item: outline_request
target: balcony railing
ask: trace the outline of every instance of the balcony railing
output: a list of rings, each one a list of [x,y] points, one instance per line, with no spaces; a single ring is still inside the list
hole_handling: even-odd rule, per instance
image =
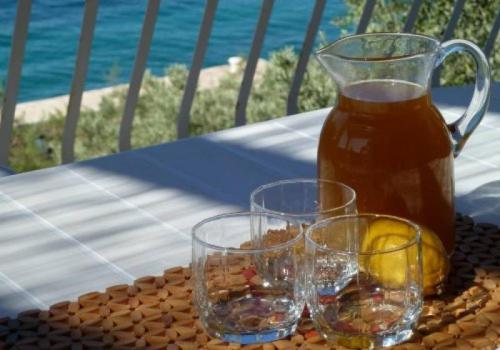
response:
[[[99,4],[99,0],[86,0],[79,42],[62,141],[62,163],[68,163],[74,161],[74,147],[77,123],[80,115],[80,110]],[[6,165],[8,160],[19,84],[30,19],[32,0],[19,0],[13,35],[0,127],[0,165]],[[138,45],[121,122],[118,140],[118,147],[121,152],[131,149],[131,135],[134,115],[159,10],[161,0],[149,0],[144,18],[141,36]],[[189,137],[190,112],[216,12],[219,0],[207,0],[188,77],[177,120],[177,133],[179,138]],[[246,125],[246,109],[257,65],[269,20],[273,9],[274,0],[263,0],[243,76],[235,109],[235,125]],[[300,89],[325,6],[326,0],[316,0],[304,38],[290,91],[288,95],[287,115],[298,113],[297,103]],[[451,39],[466,0],[456,0],[450,20],[441,40]],[[356,33],[364,33],[369,25],[377,0],[366,0]],[[486,44],[483,49],[487,57],[490,57],[500,26],[500,9],[491,28]],[[414,0],[409,10],[403,31],[408,32],[412,31],[422,0]],[[434,77],[434,86],[439,83],[439,71]]]

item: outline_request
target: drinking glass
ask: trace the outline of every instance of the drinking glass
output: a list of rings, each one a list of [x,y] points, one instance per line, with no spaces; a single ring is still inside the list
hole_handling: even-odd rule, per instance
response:
[[[270,342],[286,336],[294,332],[303,309],[305,300],[304,283],[304,256],[293,252],[303,241],[303,233],[300,224],[274,214],[245,212],[225,214],[209,218],[195,225],[192,232],[193,237],[192,264],[194,284],[194,302],[203,325],[209,334],[229,342],[246,344]],[[261,239],[253,240],[256,236]]]
[[[354,190],[343,183],[332,181],[310,178],[312,179],[295,179],[283,180],[267,184],[259,187],[252,192],[250,198],[251,211],[272,213],[286,216],[299,221],[305,225],[309,225],[321,219],[340,215],[353,214],[357,212],[356,207],[356,194]]]
[[[419,226],[405,219],[385,215],[364,214],[335,217],[321,221],[309,227],[305,235],[306,253],[306,268],[307,302],[313,322],[322,335],[332,344],[352,348],[370,348],[395,345],[410,338],[414,327],[418,320],[422,305],[422,279],[421,230]]]

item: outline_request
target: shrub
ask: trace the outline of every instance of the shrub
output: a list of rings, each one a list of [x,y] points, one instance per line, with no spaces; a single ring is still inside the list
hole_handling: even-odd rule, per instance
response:
[[[132,144],[134,148],[170,141],[176,139],[176,126],[179,108],[188,74],[187,68],[182,65],[173,65],[165,71],[171,80],[168,84],[146,72],[135,114],[132,136]],[[105,155],[117,152],[119,127],[125,103],[126,90],[117,88],[112,94],[103,97],[97,110],[83,110],[79,120],[75,145],[75,157],[80,160]],[[56,111],[46,120],[35,124],[15,125],[10,160],[11,167],[18,172],[41,168],[59,164],[64,115],[63,111]],[[270,55],[266,73],[254,82],[247,110],[247,119],[249,123],[261,121],[285,115],[287,98],[298,57],[292,48],[285,48]],[[225,76],[216,88],[197,90],[191,111],[190,132],[192,136],[232,127],[234,123],[235,108],[242,76],[241,72]],[[455,37],[468,39],[484,45],[498,8],[500,8],[500,0],[476,0],[467,2],[455,32]],[[315,60],[310,60],[299,95],[299,111],[306,111],[334,105],[336,96],[333,82]],[[438,37],[442,36],[455,0],[424,0],[413,31]],[[411,1],[405,0],[379,0],[367,31],[396,31],[402,29]],[[474,75],[474,67],[470,59],[464,55],[457,56],[447,59],[441,81],[446,85],[456,85],[472,82]],[[348,16],[333,20],[334,25],[342,26],[345,35],[358,22],[364,2],[356,0],[345,0],[348,7]],[[500,79],[500,50],[494,50],[491,59],[495,79]]]
[[[136,148],[173,140],[176,138],[176,127],[178,112],[188,73],[187,67],[180,65],[173,65],[165,71],[170,80],[169,84],[147,72],[144,78],[140,97],[136,108],[132,134],[132,146]],[[118,149],[118,132],[127,94],[124,89],[116,88],[112,94],[103,97],[97,110],[82,110],[78,124],[75,145],[75,158],[80,160],[115,153]],[[49,116],[47,120],[34,124],[16,125],[13,134],[13,145],[10,157],[10,166],[18,172],[52,166],[60,163],[62,132],[64,125],[64,111],[56,111]],[[284,115],[286,107],[287,96],[298,57],[291,48],[286,48],[270,55],[265,74],[254,83],[247,110],[247,119],[249,123],[265,120]],[[242,75],[242,71],[225,76],[215,88],[197,90],[191,111],[190,134],[197,135],[228,128],[234,126],[235,107]],[[316,62],[311,62],[305,76],[300,95],[299,111],[303,111],[320,108],[335,103],[334,84],[324,73]]]
[[[500,0],[467,0],[453,34],[453,38],[460,38],[472,41],[480,47],[484,47],[500,6]],[[439,39],[443,36],[447,25],[450,20],[455,0],[423,0],[412,32],[433,36]],[[378,0],[371,20],[367,32],[402,31],[412,2],[408,0]],[[472,59],[466,54],[451,56],[445,61],[441,76],[441,85],[461,85],[465,83],[469,84],[474,82],[475,74],[475,65]],[[331,23],[345,29],[343,35],[349,32],[344,28],[352,28],[357,24],[363,9],[364,1],[354,0],[344,0],[348,8],[347,16],[340,18],[335,18]],[[497,37],[496,44],[497,50],[493,50],[490,59],[494,80],[500,80],[500,52],[498,48],[500,37]]]

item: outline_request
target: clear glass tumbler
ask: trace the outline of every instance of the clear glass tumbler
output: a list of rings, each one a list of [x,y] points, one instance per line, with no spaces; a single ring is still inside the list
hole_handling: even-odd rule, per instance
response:
[[[209,334],[229,342],[246,344],[270,342],[286,336],[294,332],[303,309],[305,300],[303,255],[294,253],[298,246],[303,245],[302,225],[274,214],[242,212],[226,214],[209,218],[195,225],[192,232],[193,236],[192,265],[194,285],[194,302],[203,325]]]
[[[327,219],[310,226],[306,233],[306,282],[308,287],[307,300],[312,319],[320,333],[332,344],[352,348],[370,348],[395,345],[410,338],[414,327],[418,320],[422,305],[422,276],[421,231],[419,226],[407,220],[390,216],[369,214],[343,216]]]
[[[252,192],[250,198],[251,211],[272,213],[286,216],[299,221],[305,225],[309,225],[319,220],[334,216],[350,214],[354,214],[357,212],[356,205],[356,194],[354,190],[343,183],[332,181],[316,179],[306,179],[295,179],[283,180],[267,184],[259,187]]]

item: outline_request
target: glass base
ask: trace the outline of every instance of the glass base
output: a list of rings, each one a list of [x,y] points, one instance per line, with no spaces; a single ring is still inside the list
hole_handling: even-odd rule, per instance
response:
[[[413,336],[413,331],[410,327],[406,329],[394,329],[390,331],[373,335],[353,335],[337,334],[333,336],[333,339],[329,339],[333,345],[340,345],[346,348],[355,349],[373,349],[383,347],[388,347],[396,345],[408,340]]]
[[[410,329],[402,330],[381,336],[380,338],[380,346],[387,347],[402,343],[408,340],[412,337],[413,333],[413,331],[410,327]],[[379,346],[379,345],[375,345],[376,347]]]
[[[298,325],[294,324],[289,327],[257,332],[253,333],[252,332],[240,333],[220,333],[216,332],[215,336],[218,338],[230,343],[249,344],[267,343],[275,341],[285,337],[295,332],[297,326]]]

